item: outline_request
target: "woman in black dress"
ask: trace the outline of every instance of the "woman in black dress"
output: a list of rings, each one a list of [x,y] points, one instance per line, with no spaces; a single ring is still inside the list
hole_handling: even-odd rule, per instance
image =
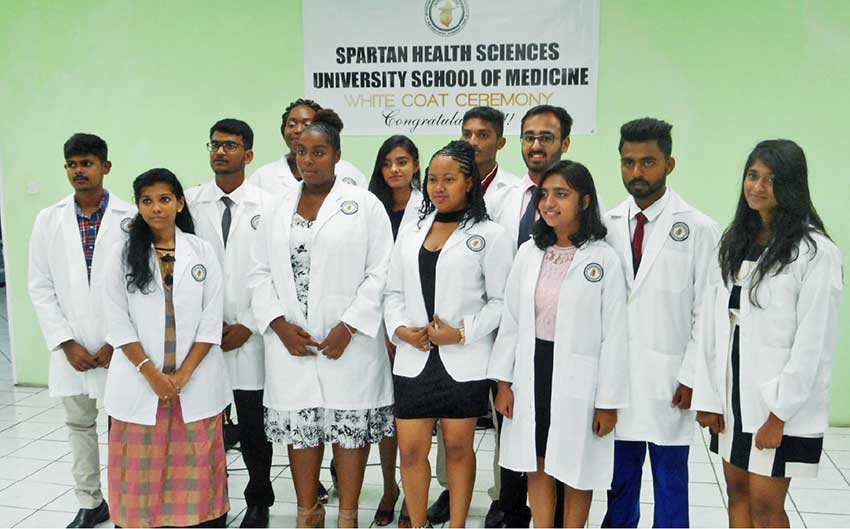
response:
[[[428,522],[426,513],[431,472],[428,456],[436,419],[441,421],[447,452],[447,470],[451,495],[451,526],[464,526],[471,499],[475,473],[474,434],[477,417],[485,414],[488,407],[487,365],[501,314],[504,288],[512,260],[511,240],[503,228],[490,220],[486,212],[474,148],[466,142],[453,141],[434,155],[428,168],[421,216],[418,223],[400,233],[392,255],[385,296],[385,323],[392,342],[397,346],[394,368],[394,391],[403,484],[413,526],[422,527]]]

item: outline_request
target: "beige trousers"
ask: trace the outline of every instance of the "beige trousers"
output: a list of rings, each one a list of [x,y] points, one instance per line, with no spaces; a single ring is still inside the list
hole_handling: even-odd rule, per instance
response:
[[[65,423],[68,429],[72,460],[72,473],[75,483],[75,492],[81,508],[89,509],[98,507],[103,501],[100,476],[100,463],[96,420],[98,412],[97,405],[97,400],[84,395],[68,397],[63,397],[62,400],[66,413]]]

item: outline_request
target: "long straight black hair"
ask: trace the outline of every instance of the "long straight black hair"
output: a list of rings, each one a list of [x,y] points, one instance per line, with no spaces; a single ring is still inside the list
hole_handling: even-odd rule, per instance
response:
[[[125,244],[123,257],[129,271],[125,276],[126,284],[128,291],[132,292],[137,290],[145,294],[151,291],[150,287],[153,280],[153,270],[151,266],[151,258],[154,239],[153,233],[139,212],[138,212],[129,227],[129,236]],[[175,175],[170,170],[162,168],[156,168],[147,171],[136,178],[133,183],[134,196],[137,208],[144,189],[158,183],[167,183],[177,199],[184,198],[183,187]],[[176,226],[185,233],[195,234],[194,224],[187,204],[184,204],[182,211],[178,212],[176,218]]]
[[[744,184],[749,169],[756,161],[760,161],[772,171],[774,176],[773,191],[777,204],[771,221],[769,241],[755,270],[749,298],[753,305],[759,306],[755,293],[763,278],[769,273],[777,274],[798,257],[800,241],[805,240],[816,254],[818,246],[812,237],[812,232],[818,232],[828,237],[823,223],[812,202],[809,189],[806,157],[802,149],[793,141],[782,139],[759,142],[748,157],[744,166],[739,199],[734,219],[724,232],[720,242],[719,259],[723,277],[727,284],[732,283],[748,253],[756,243],[757,237],[763,226],[760,215],[748,205],[744,193]]]
[[[385,140],[381,146],[377,154],[374,167],[369,184],[369,189],[381,202],[389,214],[392,210],[393,206],[393,199],[392,190],[386,182],[383,176],[383,165],[388,154],[396,148],[401,148],[407,151],[414,163],[419,164],[419,152],[414,142],[406,136],[402,135],[393,135]],[[418,190],[421,186],[421,169],[417,169],[414,173],[411,183],[411,187]]]
[[[541,190],[544,182],[549,178],[558,175],[562,176],[569,186],[578,193],[578,204],[582,204],[585,196],[590,196],[588,207],[580,210],[579,227],[578,231],[569,237],[574,246],[579,247],[589,240],[603,240],[607,233],[607,229],[602,221],[595,185],[591,174],[587,168],[580,163],[568,160],[562,160],[555,163],[546,170],[540,178],[538,185],[532,198],[538,210],[542,194]],[[531,234],[537,247],[543,250],[557,243],[557,235],[554,229],[547,224],[541,215],[532,226]]]
[[[467,205],[460,226],[465,227],[470,220],[474,224],[491,218],[487,213],[480,173],[475,158],[475,148],[467,142],[462,140],[454,140],[439,150],[432,156],[431,161],[438,156],[446,156],[450,157],[459,163],[461,172],[465,177],[471,179],[473,185],[467,195]],[[427,187],[427,169],[426,171],[426,184],[423,188],[423,202],[420,211],[420,222],[436,209],[428,194]]]

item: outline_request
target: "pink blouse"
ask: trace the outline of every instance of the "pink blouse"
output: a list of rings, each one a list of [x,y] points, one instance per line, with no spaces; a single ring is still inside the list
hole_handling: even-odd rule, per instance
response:
[[[541,340],[554,341],[559,297],[561,286],[576,252],[576,246],[562,247],[552,245],[546,249],[537,282],[535,294],[535,317],[536,337]]]

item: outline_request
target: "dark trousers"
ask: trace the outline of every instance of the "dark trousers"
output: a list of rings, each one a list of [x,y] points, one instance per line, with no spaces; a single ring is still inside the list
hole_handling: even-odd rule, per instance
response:
[[[689,446],[663,446],[645,442],[617,440],[615,444],[614,475],[611,490],[608,491],[608,509],[602,523],[602,527],[637,527],[640,515],[639,504],[642,470],[648,446],[653,477],[654,495],[654,514],[653,527],[659,528],[674,527],[689,527],[688,498],[688,464]]]
[[[529,527],[531,519],[531,512],[527,505],[527,495],[528,491],[527,476],[523,473],[500,467],[500,474],[501,484],[499,493],[499,504],[505,516],[504,521],[506,527]],[[496,435],[500,434],[503,420],[503,416],[497,412],[497,419],[498,428]],[[493,384],[491,388],[495,392],[497,385]]]
[[[270,507],[275,499],[270,478],[270,474],[272,454],[272,444],[265,435],[264,424],[263,390],[250,391],[244,390],[234,390],[234,398],[238,419],[238,424],[242,457],[249,473],[249,481],[245,489],[244,494],[248,506]]]

